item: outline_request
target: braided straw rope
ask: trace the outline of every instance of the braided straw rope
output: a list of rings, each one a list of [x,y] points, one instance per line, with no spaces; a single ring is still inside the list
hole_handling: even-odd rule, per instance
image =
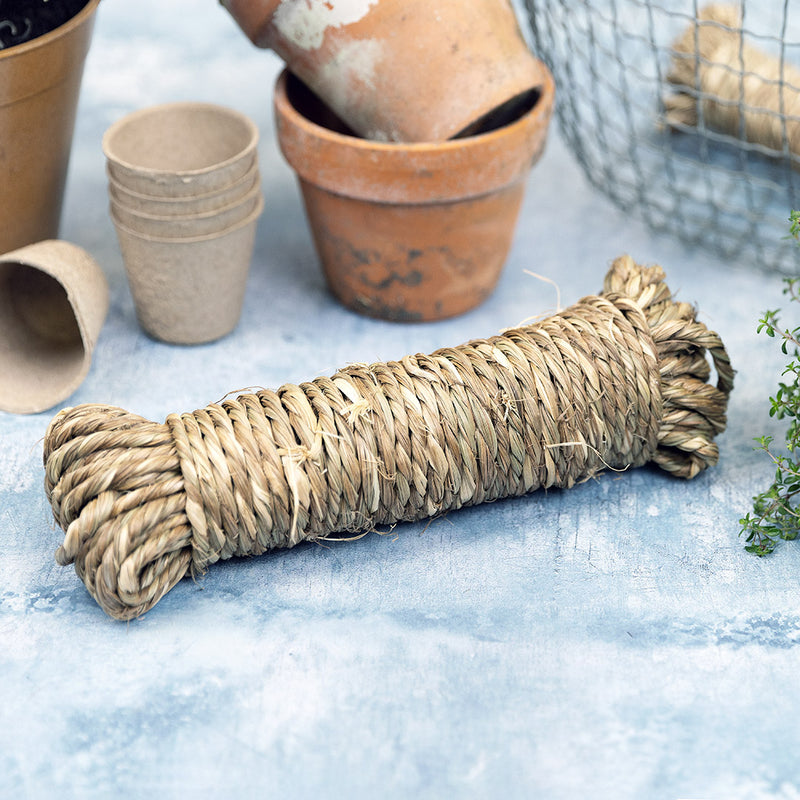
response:
[[[245,395],[190,413],[170,415],[162,425],[110,406],[85,405],[63,410],[50,423],[44,443],[46,491],[56,519],[67,534],[55,557],[62,566],[72,562],[92,595],[110,616],[128,620],[147,611],[187,573],[198,574],[218,559],[258,554],[336,533],[369,531],[378,525],[424,518],[461,507],[546,487],[569,487],[602,471],[642,465],[651,460],[675,475],[690,478],[719,459],[714,437],[722,431],[733,374],[722,341],[697,320],[692,306],[673,301],[660,267],[641,268],[627,256],[616,260],[606,278],[604,290],[537,324],[505,331],[502,335],[393,362],[350,366],[329,377]],[[717,373],[717,387],[710,385],[709,353]]]
[[[703,9],[673,45],[673,57],[667,79],[679,90],[665,98],[666,120],[672,126],[698,126],[701,115],[705,124],[718,131],[760,145],[778,155],[786,151],[800,156],[800,71],[779,59],[745,42],[739,6],[727,4],[711,4]]]

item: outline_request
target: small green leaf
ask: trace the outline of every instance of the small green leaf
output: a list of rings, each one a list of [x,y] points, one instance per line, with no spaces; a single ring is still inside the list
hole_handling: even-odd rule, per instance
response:
[[[780,337],[780,351],[791,359],[781,374],[786,380],[779,382],[775,395],[769,397],[769,416],[778,420],[790,420],[783,441],[790,457],[773,452],[774,439],[770,434],[755,438],[756,446],[769,456],[775,467],[774,479],[770,487],[752,497],[752,510],[739,519],[739,536],[746,535],[744,550],[759,557],[771,554],[780,540],[795,540],[800,534],[800,432],[800,325],[793,327],[779,327],[780,309],[771,309],[764,312],[758,321],[757,332],[772,338]],[[793,302],[800,302],[800,277],[788,277],[784,279],[783,294]],[[792,210],[789,215],[790,235],[800,246],[800,210]]]

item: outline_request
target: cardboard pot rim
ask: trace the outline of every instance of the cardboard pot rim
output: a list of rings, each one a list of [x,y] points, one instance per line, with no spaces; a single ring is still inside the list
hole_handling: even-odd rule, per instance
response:
[[[128,229],[148,237],[167,237],[173,239],[197,238],[226,232],[230,228],[251,216],[263,199],[259,186],[256,191],[251,192],[245,200],[222,211],[184,217],[175,217],[157,218],[141,215],[127,207],[118,203],[111,199],[109,207],[113,220]]]
[[[114,122],[105,132],[102,139],[102,150],[111,168],[118,169],[137,177],[157,181],[184,181],[217,173],[254,155],[259,142],[259,128],[251,118],[238,110],[216,103],[192,101],[174,101],[149,106],[132,111]],[[132,163],[114,154],[111,141],[116,134],[126,126],[142,118],[172,110],[191,109],[206,110],[225,115],[242,124],[249,135],[246,145],[236,153],[222,160],[206,166],[192,169],[168,169],[145,167]]]
[[[261,193],[263,197],[260,183],[255,183],[247,192],[234,201],[218,208],[194,213],[175,215],[168,215],[152,214],[135,208],[121,201],[112,194],[110,199],[112,207],[122,207],[124,211],[134,217],[139,218],[146,223],[178,224],[195,220],[204,221],[223,215],[251,202]]]
[[[11,108],[18,104],[25,104],[29,99],[67,83],[70,76],[82,75],[84,63],[91,41],[94,23],[94,14],[101,0],[89,0],[86,6],[64,24],[41,36],[36,37],[24,43],[0,50],[0,109]]]
[[[88,0],[87,4],[76,14],[60,26],[42,35],[23,43],[6,48],[0,50],[0,62],[24,55],[32,50],[39,49],[68,34],[75,28],[80,26],[84,21],[94,13],[101,0]]]
[[[290,78],[307,91],[312,91],[287,69],[283,70],[276,81],[273,101],[280,148],[287,161],[300,178],[336,194],[375,202],[406,203],[444,202],[478,196],[500,188],[523,177],[542,153],[554,105],[555,87],[552,75],[544,63],[540,62],[542,78],[534,105],[510,124],[484,133],[438,142],[382,142],[338,132],[310,120],[296,108],[289,99],[287,84]]]
[[[150,236],[134,230],[125,225],[116,218],[112,211],[110,215],[115,226],[121,230],[127,235],[146,241],[177,245],[198,243],[218,239],[228,235],[256,221],[263,211],[265,204],[264,198],[262,194],[253,212],[243,219],[227,228],[211,234],[189,237]]]
[[[255,183],[259,177],[260,171],[258,161],[254,160],[253,164],[245,173],[228,184],[207,192],[181,196],[177,195],[155,195],[137,191],[123,183],[113,174],[109,164],[106,164],[106,176],[110,187],[115,191],[146,203],[152,202],[166,206],[170,204],[190,204],[195,201],[204,202],[231,191],[250,182]]]
[[[258,165],[258,153],[254,149],[248,156],[226,165],[224,169],[191,175],[187,174],[157,175],[132,172],[123,167],[118,168],[113,164],[107,161],[107,169],[116,181],[130,189],[151,198],[171,198],[185,200],[206,197],[230,187],[245,175],[251,173],[254,167]]]

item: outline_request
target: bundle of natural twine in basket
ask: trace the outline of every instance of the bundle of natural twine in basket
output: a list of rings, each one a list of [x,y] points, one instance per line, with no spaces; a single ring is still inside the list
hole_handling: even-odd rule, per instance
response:
[[[704,125],[735,138],[760,145],[771,154],[800,156],[800,71],[781,57],[773,55],[749,43],[742,28],[742,16],[738,5],[727,3],[713,3],[704,7],[674,44],[668,79],[675,91],[665,97],[666,121],[676,127]]]
[[[44,442],[46,491],[57,521],[67,534],[55,557],[62,566],[71,563],[105,612],[124,621],[145,613],[187,573],[198,575],[218,559],[258,554],[339,533],[368,531],[379,525],[422,519],[464,506],[550,487],[569,487],[608,468],[623,469],[652,461],[676,476],[690,478],[719,459],[714,437],[724,430],[733,374],[722,340],[697,319],[693,306],[673,300],[660,267],[640,267],[627,256],[613,262],[601,295],[589,297],[545,320],[489,338],[392,362],[350,366],[329,377],[246,394],[191,413],[171,414],[162,425],[110,406],[85,405],[63,410],[50,423]],[[710,355],[717,374],[716,385],[710,385]]]

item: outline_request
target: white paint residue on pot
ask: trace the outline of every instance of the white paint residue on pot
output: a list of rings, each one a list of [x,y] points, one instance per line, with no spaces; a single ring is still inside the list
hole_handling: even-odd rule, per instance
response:
[[[376,72],[383,57],[383,45],[381,41],[372,39],[365,39],[343,44],[334,57],[320,69],[315,88],[318,92],[326,97],[329,105],[352,124],[361,121],[352,119],[352,115],[360,113],[368,115],[372,113],[372,103],[364,99],[374,93]]]
[[[321,47],[327,29],[355,23],[364,17],[378,0],[282,0],[273,17],[274,24],[281,34],[301,49],[312,50]]]

